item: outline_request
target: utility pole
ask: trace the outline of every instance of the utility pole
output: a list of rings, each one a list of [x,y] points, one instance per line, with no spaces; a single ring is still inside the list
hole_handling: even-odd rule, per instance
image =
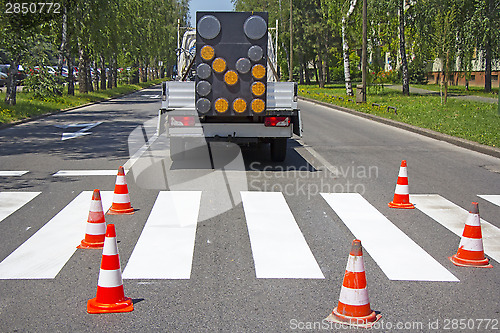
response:
[[[363,0],[363,7],[362,14],[363,18],[362,45],[362,102],[366,104],[367,81],[367,0]]]
[[[293,19],[292,12],[292,0],[290,0],[290,56],[289,75],[289,80],[290,82],[293,81],[293,22],[292,17]]]

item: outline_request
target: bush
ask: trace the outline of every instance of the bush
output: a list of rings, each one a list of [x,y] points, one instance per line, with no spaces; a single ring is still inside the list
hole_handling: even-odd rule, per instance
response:
[[[428,82],[426,68],[426,64],[422,61],[416,58],[408,64],[409,70],[409,83],[412,84],[427,84]]]
[[[61,94],[62,96],[63,86],[57,79],[54,75],[48,72],[46,68],[41,67],[36,69],[32,68],[28,68],[27,75],[24,81],[25,87],[28,91],[33,93],[33,97],[36,99],[50,101],[56,101]]]

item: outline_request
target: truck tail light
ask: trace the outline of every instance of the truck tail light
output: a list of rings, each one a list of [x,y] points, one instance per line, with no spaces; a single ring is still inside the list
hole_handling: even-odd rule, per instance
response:
[[[174,116],[170,118],[170,125],[173,127],[194,126],[195,124],[195,118],[191,116]]]
[[[266,117],[265,120],[265,126],[268,127],[288,127],[290,124],[290,118],[288,117],[276,117],[272,116],[274,117]]]

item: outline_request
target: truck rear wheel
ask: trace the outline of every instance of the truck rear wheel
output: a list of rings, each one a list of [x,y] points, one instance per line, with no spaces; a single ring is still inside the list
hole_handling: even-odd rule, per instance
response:
[[[284,161],[286,157],[287,145],[287,138],[273,138],[271,142],[271,160],[274,162],[282,162]]]

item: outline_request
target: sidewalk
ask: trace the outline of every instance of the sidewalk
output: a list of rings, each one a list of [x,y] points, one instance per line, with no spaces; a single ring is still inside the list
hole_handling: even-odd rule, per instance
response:
[[[495,98],[483,97],[480,96],[466,95],[448,94],[448,98],[454,98],[471,101],[481,102],[486,103],[497,104],[499,99]],[[419,88],[415,88],[410,86],[410,94],[425,95],[432,95],[439,96],[440,93],[437,91],[433,91]],[[383,87],[395,90],[402,91],[402,85],[386,85]]]

